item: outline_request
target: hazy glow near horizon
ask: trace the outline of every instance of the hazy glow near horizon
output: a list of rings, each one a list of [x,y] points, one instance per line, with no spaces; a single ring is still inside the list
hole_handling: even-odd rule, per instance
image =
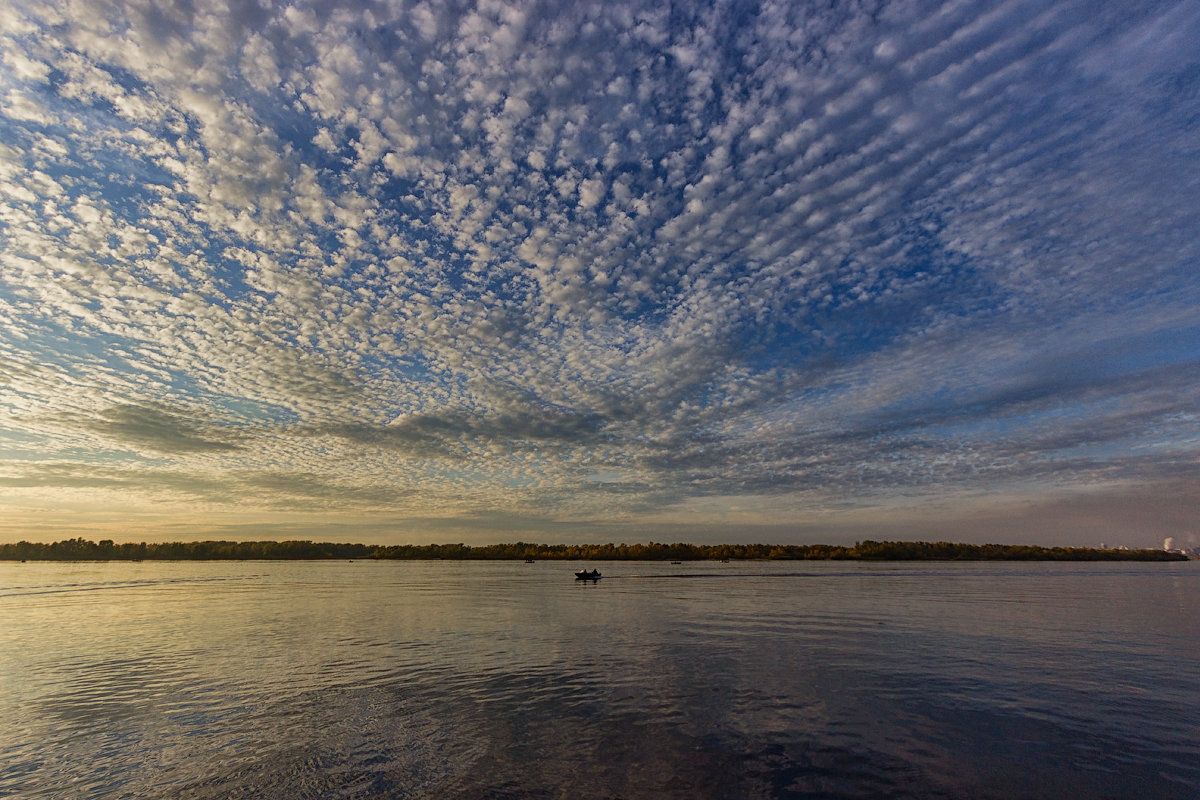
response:
[[[79,534],[151,539],[220,535],[388,540],[638,540],[674,532],[687,539],[816,539],[819,530],[913,533],[939,521],[970,536],[1056,543],[1086,534],[1096,540],[1195,545],[1200,383],[1200,6],[1190,2],[762,3],[306,3],[17,0],[0,17],[0,537],[48,539]]]

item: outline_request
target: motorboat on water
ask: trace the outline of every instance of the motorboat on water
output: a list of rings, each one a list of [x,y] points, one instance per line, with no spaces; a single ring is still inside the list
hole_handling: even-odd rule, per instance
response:
[[[578,580],[599,580],[602,576],[598,570],[581,570],[575,572],[575,578]]]

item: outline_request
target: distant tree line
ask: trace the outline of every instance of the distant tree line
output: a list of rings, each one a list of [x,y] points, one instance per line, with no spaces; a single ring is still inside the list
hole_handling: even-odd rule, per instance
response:
[[[529,559],[552,560],[623,560],[654,561],[673,560],[824,559],[853,557],[845,547],[826,545],[797,546],[754,544],[697,545],[680,543],[551,545],[519,542],[472,547],[464,544],[383,546],[378,548],[375,557],[407,559],[440,558],[495,560]]]
[[[519,542],[469,547],[464,543],[383,546],[302,541],[214,541],[118,544],[111,540],[92,541],[76,538],[47,544],[22,541],[14,544],[0,544],[0,560],[104,561],[109,560],[241,560],[395,559],[516,560],[526,559],[588,561],[805,560],[973,560],[1104,561],[1170,561],[1187,560],[1185,555],[1158,550],[1116,550],[991,544],[979,545],[943,542],[858,541],[855,546],[742,544],[698,545],[679,543],[554,545]]]
[[[971,544],[942,542],[880,542],[867,540],[856,544],[851,557],[860,560],[954,560],[1079,561],[1176,561],[1187,560],[1185,555],[1157,549],[1127,550],[1087,548],[1045,547],[1031,545]]]
[[[45,544],[22,541],[15,544],[0,544],[0,560],[42,560],[75,561],[124,560],[221,560],[365,558],[371,556],[377,547],[359,544],[319,543],[308,541],[255,541],[251,542],[215,541],[152,543],[115,543],[111,539],[95,542],[80,538]]]

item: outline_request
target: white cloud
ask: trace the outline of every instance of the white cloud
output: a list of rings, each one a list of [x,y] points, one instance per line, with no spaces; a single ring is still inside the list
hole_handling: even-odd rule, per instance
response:
[[[1174,309],[1195,308],[1195,186],[1177,178],[1195,169],[1185,47],[1198,15],[1181,10],[1132,9],[1120,20],[1095,17],[1073,2],[1042,10],[1034,25],[1021,2],[980,13],[964,5],[911,4],[878,14],[771,2],[744,19],[710,7],[678,9],[679,20],[652,3],[570,7],[544,19],[517,5],[287,8],[162,10],[153,26],[141,7],[117,2],[104,9],[73,5],[8,14],[0,175],[1,321],[10,332],[0,353],[21,376],[0,401],[58,459],[81,448],[95,459],[160,460],[191,480],[160,483],[202,493],[235,472],[242,502],[310,493],[314,503],[376,503],[388,492],[410,514],[423,502],[442,510],[541,506],[565,515],[635,510],[710,495],[784,493],[821,506],[845,491],[866,505],[892,491],[935,492],[944,485],[1006,486],[1054,466],[1057,481],[1085,484],[1104,471],[1150,469],[1137,459],[1075,457],[1069,446],[1090,424],[1121,445],[1142,440],[1191,464],[1182,412],[1133,378],[1156,359],[1180,370],[1162,379],[1187,391],[1186,355],[1165,340],[1195,322],[1151,312],[1143,293]],[[1141,347],[1095,382],[1023,381],[1033,353],[1077,352],[1088,331],[1137,328]],[[620,500],[581,480],[600,469],[628,475]],[[47,415],[91,421],[61,432],[29,411],[40,404]],[[1042,449],[1021,456],[1014,427]],[[305,480],[333,462],[342,465],[330,481]]]
[[[0,104],[0,113],[14,120],[45,125],[53,124],[57,121],[56,117],[50,114],[32,98],[16,89],[11,89]]]

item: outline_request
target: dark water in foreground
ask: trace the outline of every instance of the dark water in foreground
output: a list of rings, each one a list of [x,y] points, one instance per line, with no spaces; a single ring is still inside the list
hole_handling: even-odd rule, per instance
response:
[[[0,564],[0,797],[59,798],[1190,798],[1200,796],[1200,562],[1168,564],[599,564],[607,577],[594,585],[574,582],[570,563],[357,562]]]

